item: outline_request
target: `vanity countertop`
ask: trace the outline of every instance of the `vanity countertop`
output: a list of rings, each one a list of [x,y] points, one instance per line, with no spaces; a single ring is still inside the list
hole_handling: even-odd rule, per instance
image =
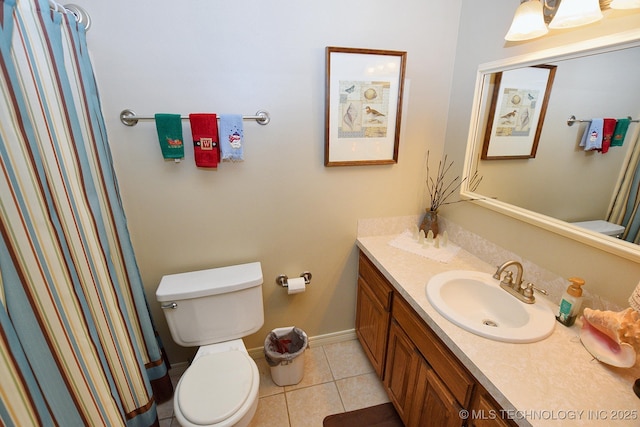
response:
[[[551,336],[541,341],[525,344],[504,343],[483,338],[466,331],[448,321],[433,308],[426,297],[425,285],[433,275],[444,271],[461,269],[495,273],[495,267],[484,262],[462,249],[449,263],[443,263],[394,247],[388,243],[397,236],[358,237],[357,245],[372,261],[397,290],[513,419],[521,426],[640,426],[640,399],[633,393],[632,386],[636,378],[640,378],[640,364],[631,369],[616,368],[597,362],[584,348],[579,339],[580,321],[570,328],[557,323]],[[555,313],[557,306],[537,296],[539,303],[550,304]]]

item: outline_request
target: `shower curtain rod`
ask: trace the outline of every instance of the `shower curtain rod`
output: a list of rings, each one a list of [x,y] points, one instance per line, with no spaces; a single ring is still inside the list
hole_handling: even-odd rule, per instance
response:
[[[74,17],[77,22],[85,27],[85,31],[89,30],[91,23],[91,19],[88,13],[84,9],[79,6],[72,4],[63,5],[53,0],[48,0],[49,5],[50,9],[56,12],[65,13],[71,13]]]

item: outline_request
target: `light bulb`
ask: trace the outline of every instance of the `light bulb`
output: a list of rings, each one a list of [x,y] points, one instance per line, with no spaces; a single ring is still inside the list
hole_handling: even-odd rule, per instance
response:
[[[516,11],[510,28],[504,39],[508,41],[519,41],[533,39],[545,35],[548,31],[544,21],[542,3],[538,0],[531,0],[520,4]]]
[[[610,8],[615,9],[627,9],[640,8],[640,0],[612,0],[611,5],[610,3]]]
[[[569,28],[586,25],[604,18],[600,9],[599,0],[562,0],[558,9],[554,17],[550,23],[548,28],[555,29]]]

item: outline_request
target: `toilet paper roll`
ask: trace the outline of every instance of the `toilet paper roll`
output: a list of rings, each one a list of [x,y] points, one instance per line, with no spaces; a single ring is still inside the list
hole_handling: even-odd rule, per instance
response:
[[[298,278],[288,279],[287,284],[288,282],[288,294],[295,294],[305,292],[306,288],[306,285],[305,280],[302,276]]]

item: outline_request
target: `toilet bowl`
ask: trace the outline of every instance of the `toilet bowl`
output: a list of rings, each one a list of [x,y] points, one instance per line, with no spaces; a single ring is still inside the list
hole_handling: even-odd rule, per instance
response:
[[[174,393],[174,415],[182,427],[200,427],[204,426],[221,427],[231,426],[244,427],[248,425],[255,413],[258,403],[259,373],[256,363],[248,354],[242,340],[234,341],[200,347],[192,363],[179,380]]]
[[[260,330],[264,321],[262,290],[263,279],[260,262],[163,276],[156,292],[156,299],[160,302],[173,339],[178,344],[186,347],[199,346],[193,361],[179,380],[174,393],[174,415],[183,427],[209,427],[247,426],[255,413],[258,404],[259,372],[255,362],[249,355],[241,338]]]

